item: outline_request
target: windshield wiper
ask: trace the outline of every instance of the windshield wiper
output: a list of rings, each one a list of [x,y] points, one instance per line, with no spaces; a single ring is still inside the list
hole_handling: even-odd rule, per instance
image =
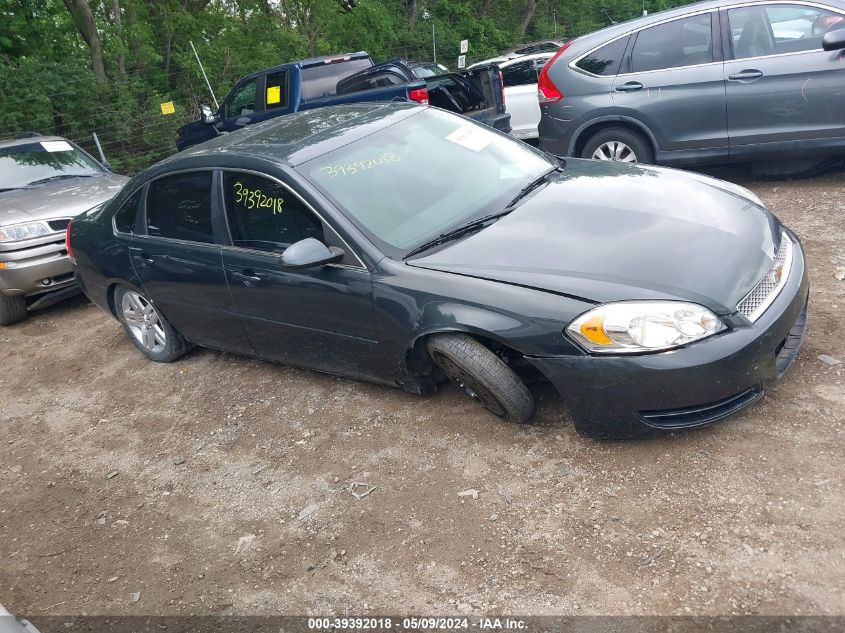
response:
[[[59,174],[53,176],[33,181],[27,184],[30,185],[42,184],[46,183],[65,179],[81,177],[91,177],[95,174]]]
[[[524,198],[530,193],[541,186],[541,185],[548,184],[548,176],[552,173],[563,170],[559,167],[554,167],[543,174],[523,187],[511,201],[507,206],[507,208],[514,207],[520,200]]]

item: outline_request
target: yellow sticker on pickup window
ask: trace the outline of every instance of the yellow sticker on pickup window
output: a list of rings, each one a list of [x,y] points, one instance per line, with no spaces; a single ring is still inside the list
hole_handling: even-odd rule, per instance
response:
[[[160,107],[163,115],[169,115],[175,113],[175,106],[173,102],[169,101],[170,102],[161,103]]]
[[[235,195],[235,202],[242,205],[246,209],[250,210],[257,209],[271,209],[274,215],[283,213],[283,198],[267,196],[262,191],[245,187],[239,182],[235,182],[233,186]]]
[[[277,104],[281,102],[281,86],[269,86],[266,90],[266,103],[269,105]]]
[[[402,158],[393,152],[385,152],[380,155],[369,159],[329,166],[321,167],[319,171],[325,171],[331,180],[339,175],[344,176],[353,175],[374,169],[379,166],[391,163],[400,162]]]

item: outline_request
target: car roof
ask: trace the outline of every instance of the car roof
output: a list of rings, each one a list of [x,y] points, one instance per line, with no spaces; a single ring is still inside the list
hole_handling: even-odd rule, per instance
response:
[[[160,162],[151,169],[157,172],[202,166],[233,166],[239,159],[256,158],[282,165],[294,166],[317,157],[425,110],[425,106],[407,103],[372,103],[334,106],[309,110],[273,118],[218,137],[185,150]]]
[[[323,56],[288,62],[271,67],[265,68],[246,75],[237,80],[236,84],[244,80],[259,76],[276,71],[283,70],[293,66],[298,66],[302,68],[306,68],[326,63],[327,60],[335,60],[343,58],[349,58],[347,61],[358,59],[365,59],[370,57],[366,51],[359,51],[357,52]]]
[[[36,134],[24,136],[18,138],[13,138],[5,140],[0,140],[0,148],[4,148],[41,142],[56,141],[68,141],[64,138],[59,136],[44,136]]]

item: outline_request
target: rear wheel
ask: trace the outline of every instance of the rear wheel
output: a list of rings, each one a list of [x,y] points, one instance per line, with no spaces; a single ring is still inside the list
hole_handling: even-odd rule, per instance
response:
[[[433,360],[443,371],[453,384],[489,411],[502,418],[521,423],[527,421],[534,412],[534,401],[528,389],[518,376],[498,357],[478,341],[464,334],[442,334],[433,336],[427,340],[427,348]]]
[[[139,292],[126,286],[120,286],[115,293],[115,303],[120,321],[127,335],[136,347],[149,359],[158,362],[172,362],[184,355],[188,348],[187,342],[158,311],[148,298]]]
[[[640,133],[624,128],[608,128],[598,132],[588,139],[581,153],[582,158],[619,162],[638,163],[652,163],[654,159],[652,148],[648,142]]]
[[[25,299],[19,296],[7,296],[0,293],[0,326],[10,325],[24,320],[28,315],[27,305]]]

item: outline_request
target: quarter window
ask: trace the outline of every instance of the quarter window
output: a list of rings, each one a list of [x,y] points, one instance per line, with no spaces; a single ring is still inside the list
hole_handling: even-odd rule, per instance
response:
[[[226,211],[234,245],[262,250],[282,252],[288,246],[303,239],[311,237],[325,243],[323,224],[303,203],[284,186],[261,176],[245,173],[225,172],[223,177]]]
[[[616,75],[619,71],[620,63],[624,54],[628,41],[629,37],[622,37],[603,46],[589,54],[577,62],[576,66],[582,70],[595,75],[610,76]]]
[[[505,87],[509,87],[533,84],[537,83],[538,79],[537,72],[533,60],[527,60],[512,64],[502,69],[503,79]]]
[[[211,172],[191,172],[162,178],[152,182],[149,187],[146,208],[148,235],[197,242],[214,243],[211,216]]]
[[[237,117],[254,113],[256,108],[256,97],[257,79],[253,79],[241,85],[233,95],[226,108],[226,114],[227,118]]]
[[[729,9],[728,15],[735,60],[739,59],[788,53],[803,52],[822,49],[822,39],[828,30],[845,28],[845,16],[820,8],[802,5],[784,5],[780,4]]]
[[[138,209],[142,194],[143,188],[140,188],[127,200],[122,204],[114,216],[114,222],[116,230],[123,233],[133,233]]]
[[[632,53],[632,72],[642,72],[689,66],[713,62],[712,21],[711,14],[707,13],[675,20],[639,31]]]

